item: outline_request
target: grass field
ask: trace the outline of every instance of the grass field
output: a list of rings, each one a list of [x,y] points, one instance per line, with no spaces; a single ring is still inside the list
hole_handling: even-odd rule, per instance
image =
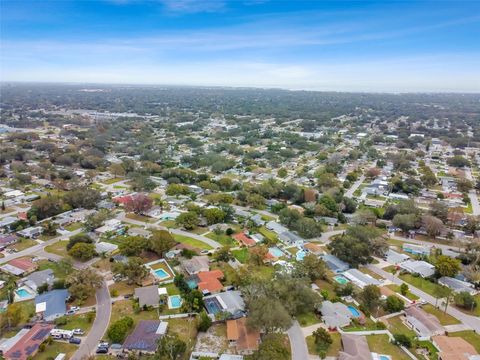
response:
[[[35,360],[45,360],[54,359],[58,354],[62,353],[66,354],[66,359],[71,358],[78,347],[75,345],[67,343],[69,342],[58,341],[54,341],[52,344],[47,346],[44,352],[39,352],[34,356]]]
[[[406,335],[410,337],[415,337],[416,333],[405,325],[403,323],[399,315],[395,317],[387,319],[388,324],[388,328],[391,333],[394,334],[402,334]]]
[[[192,246],[202,250],[204,249],[209,250],[213,248],[209,245],[199,240],[189,237],[181,235],[175,234],[173,234],[174,239],[178,242]]]
[[[399,347],[393,344],[389,341],[388,335],[370,335],[366,337],[371,352],[375,352],[381,354],[390,355],[393,359],[398,360],[410,360],[410,357]]]
[[[73,223],[65,227],[66,230],[70,231],[74,231],[81,228],[82,227],[82,223],[80,222],[77,222]]]
[[[77,329],[81,329],[87,333],[91,328],[92,327],[95,316],[90,315],[86,313],[84,314],[80,314],[68,316],[64,317],[67,319],[67,324],[65,325],[58,326],[59,328],[69,330]]]
[[[440,285],[438,285],[432,282],[421,277],[415,277],[410,274],[404,274],[399,276],[399,278],[417,288],[433,296],[434,296],[435,292],[435,288],[436,288]]]
[[[125,217],[133,220],[142,222],[149,223],[151,222],[151,218],[138,214],[133,213],[129,213],[125,215]]]
[[[173,220],[166,220],[161,222],[158,224],[167,228],[176,228],[176,222]]]
[[[312,325],[320,322],[320,320],[316,315],[316,314],[312,312],[307,312],[309,313],[303,314],[298,316],[297,319],[301,326],[304,327]]]
[[[263,226],[259,229],[259,231],[264,237],[273,242],[279,241],[278,240],[277,235],[272,231],[269,230]]]
[[[113,184],[120,181],[124,180],[124,178],[114,177],[115,178],[108,179],[104,181],[103,182],[103,183],[108,185]]]
[[[229,236],[225,234],[215,234],[214,232],[210,232],[205,236],[219,243],[224,246],[236,246],[238,245],[237,241],[230,236]]]
[[[386,286],[388,287],[388,288],[397,293],[400,294],[400,286],[395,284],[391,284]],[[419,297],[413,294],[412,294],[409,290],[405,296],[406,297],[411,300],[418,300],[419,298]]]
[[[193,349],[197,335],[196,320],[195,318],[184,318],[180,319],[168,319],[168,332],[177,334],[187,345],[187,350],[181,359],[185,360],[189,358],[189,354]]]
[[[73,271],[71,267],[67,264],[64,266],[62,266],[62,262],[58,263],[53,262],[46,260],[41,260],[37,262],[39,271],[48,269],[52,269],[56,278],[59,279],[63,279],[65,278]]]
[[[69,241],[67,240],[62,240],[64,241],[59,241],[51,245],[46,246],[44,250],[51,253],[56,254],[63,257],[69,257],[69,256],[66,249],[66,245],[67,245]]]
[[[131,317],[134,321],[135,325],[141,320],[158,320],[158,315],[157,310],[143,311],[138,312],[140,313],[135,313],[133,309],[133,305],[131,300],[121,300],[116,302],[112,305],[112,309],[110,323],[111,324],[120,319],[126,316]]]
[[[342,348],[341,341],[341,335],[337,332],[331,332],[330,335],[332,339],[332,343],[329,347],[326,354],[327,356],[331,356],[336,357],[341,349]],[[314,341],[314,339],[313,335],[306,337],[306,339],[309,353],[313,355],[318,355],[317,347]]]
[[[240,262],[243,264],[244,264],[248,261],[249,253],[247,248],[241,248],[243,249],[232,250],[232,253],[235,258]]]
[[[449,325],[458,324],[461,322],[460,321],[446,313],[445,314],[443,310],[437,309],[432,305],[431,304],[427,304],[422,307],[423,310],[437,317],[441,324],[442,325]]]
[[[14,249],[17,251],[21,251],[31,247],[38,244],[36,241],[29,239],[20,238],[17,242],[9,247],[9,248]]]
[[[375,279],[382,280],[383,280],[383,277],[379,275],[365,267],[359,267],[359,270],[364,273],[369,275]]]

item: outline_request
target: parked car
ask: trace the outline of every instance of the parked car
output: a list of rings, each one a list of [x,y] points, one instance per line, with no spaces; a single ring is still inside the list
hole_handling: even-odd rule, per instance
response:
[[[75,335],[84,335],[85,332],[81,329],[73,329],[74,336]]]
[[[81,339],[76,337],[72,337],[69,339],[69,343],[75,344],[79,344],[81,343]]]
[[[66,313],[66,315],[74,315],[76,311],[72,310],[68,310]]]
[[[76,311],[80,310],[80,307],[76,306],[72,306],[71,308],[70,306],[70,310],[72,310],[76,312]]]
[[[97,347],[96,352],[98,354],[107,354],[108,352],[108,348],[106,347]]]

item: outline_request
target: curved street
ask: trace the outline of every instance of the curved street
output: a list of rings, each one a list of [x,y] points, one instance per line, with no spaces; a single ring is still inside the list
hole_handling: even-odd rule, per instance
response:
[[[72,360],[80,360],[94,353],[99,342],[103,337],[107,329],[111,315],[111,301],[109,292],[106,283],[104,282],[101,288],[97,290],[96,295],[97,304],[96,305],[96,316],[93,325],[86,338],[84,339],[72,358]]]

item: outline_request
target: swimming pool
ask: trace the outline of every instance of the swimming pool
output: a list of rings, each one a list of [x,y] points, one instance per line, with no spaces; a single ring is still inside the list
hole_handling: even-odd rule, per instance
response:
[[[304,257],[308,254],[305,251],[301,250],[296,253],[296,260],[299,261],[303,261]]]
[[[360,312],[353,306],[349,305],[348,308],[351,313],[353,316],[353,317],[357,318],[361,316]]]
[[[211,314],[215,315],[223,310],[222,306],[221,305],[218,300],[214,297],[213,298],[209,298],[204,300],[205,306],[207,310],[208,313]]]
[[[154,272],[158,278],[159,277],[162,280],[167,278],[171,276],[163,269],[161,268],[154,271]]]
[[[190,280],[186,280],[187,284],[188,285],[191,290],[192,288],[192,290],[197,288],[198,286],[198,285],[197,281],[193,279],[188,279]]]
[[[273,256],[278,258],[279,257],[283,256],[285,254],[277,247],[270,247],[269,249],[269,253]]]
[[[175,309],[180,308],[182,304],[182,300],[180,295],[173,295],[168,297],[168,305],[169,309]]]
[[[18,296],[18,297],[23,298],[32,296],[28,291],[22,288],[20,288],[15,291]]]
[[[380,360],[391,360],[391,357],[389,356],[383,355],[379,355],[378,358]]]
[[[342,285],[343,285],[349,282],[349,280],[343,276],[342,275],[338,275],[334,277],[334,280],[338,283]]]

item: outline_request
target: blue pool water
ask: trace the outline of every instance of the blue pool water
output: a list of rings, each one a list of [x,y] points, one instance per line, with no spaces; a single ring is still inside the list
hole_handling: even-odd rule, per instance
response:
[[[204,300],[205,306],[207,310],[208,313],[211,314],[215,315],[220,312],[222,311],[222,307],[216,298],[215,297],[213,298],[209,298]]]
[[[18,289],[17,291],[16,289],[16,293],[20,298],[29,297],[30,295],[30,293],[24,289]]]
[[[342,285],[343,285],[349,282],[349,280],[343,276],[342,275],[338,275],[334,277],[334,280],[338,283]]]
[[[358,316],[359,318],[361,314],[360,313],[356,308],[352,306],[348,306],[349,311],[351,312],[353,316],[357,318]]]
[[[382,360],[390,360],[392,359],[388,356],[383,355],[379,355],[379,359]]]
[[[172,309],[180,308],[182,303],[182,300],[180,295],[172,295],[174,296],[169,296],[169,308]]]
[[[198,285],[197,283],[198,282],[192,279],[190,279],[186,281],[188,286],[189,286],[190,289],[196,289]]]
[[[269,252],[272,256],[276,257],[280,257],[284,255],[282,251],[277,247],[271,247],[270,249],[269,247]]]
[[[154,271],[157,276],[161,279],[163,280],[164,279],[170,277],[170,276],[165,270],[160,268],[161,269],[158,269]]]
[[[301,250],[296,253],[296,260],[299,261],[303,261],[304,257],[308,254],[305,251]]]

